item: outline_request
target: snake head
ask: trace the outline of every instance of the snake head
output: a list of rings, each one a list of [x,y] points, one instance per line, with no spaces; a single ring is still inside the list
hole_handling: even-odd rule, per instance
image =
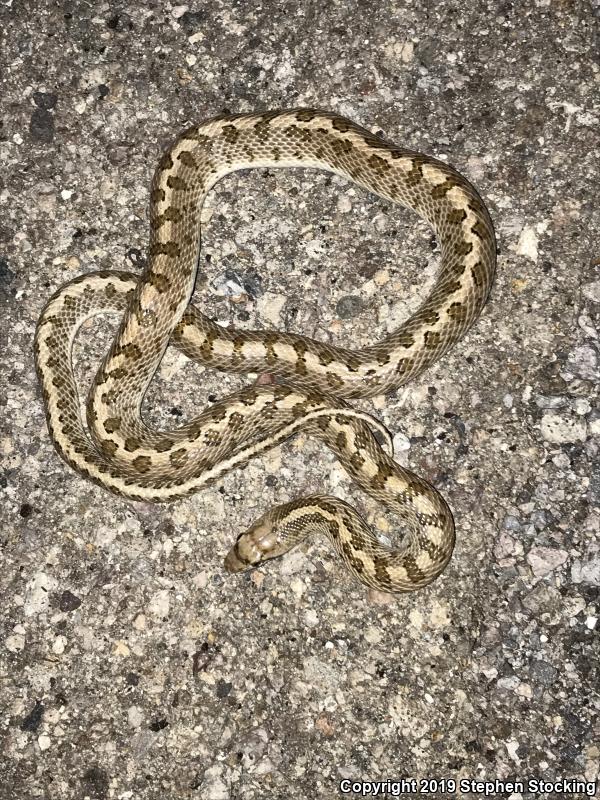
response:
[[[224,563],[226,570],[231,573],[239,572],[257,566],[264,561],[281,555],[289,549],[290,544],[282,542],[278,535],[277,526],[272,520],[270,514],[267,514],[256,522],[246,531],[239,535],[235,544],[226,556]]]

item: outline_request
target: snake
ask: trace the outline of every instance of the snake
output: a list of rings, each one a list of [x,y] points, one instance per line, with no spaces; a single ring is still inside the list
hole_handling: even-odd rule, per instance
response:
[[[35,330],[34,355],[50,437],[59,455],[76,472],[113,493],[136,501],[169,502],[192,494],[301,431],[328,446],[357,486],[400,519],[397,544],[376,533],[358,511],[338,497],[318,493],[270,509],[238,537],[225,559],[225,569],[232,573],[254,568],[317,534],[328,538],[350,574],[370,588],[387,593],[407,592],[427,586],[445,570],[455,546],[455,524],[449,505],[434,486],[393,460],[388,430],[370,414],[354,409],[349,400],[384,394],[416,378],[454,345],[478,318],[488,298],[497,263],[494,229],[484,202],[470,182],[446,162],[399,146],[335,113],[301,108],[254,113],[225,113],[185,130],[162,155],[151,184],[149,252],[141,275],[113,270],[85,273],[62,286],[45,305]],[[441,248],[440,264],[432,288],[417,310],[394,331],[362,349],[348,349],[290,332],[240,329],[215,323],[192,304],[201,242],[200,212],[207,194],[219,179],[234,171],[258,167],[319,169],[334,173],[384,199],[414,211],[432,227]],[[207,367],[237,373],[262,373],[268,376],[209,406],[191,420],[171,430],[152,429],[142,420],[141,403],[169,343]],[[122,314],[118,331],[94,378],[83,413],[72,365],[73,341],[84,320],[107,311]]]

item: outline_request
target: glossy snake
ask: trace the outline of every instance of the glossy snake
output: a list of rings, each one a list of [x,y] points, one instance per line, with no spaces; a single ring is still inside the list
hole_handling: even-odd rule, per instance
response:
[[[443,571],[454,546],[454,523],[446,502],[430,484],[398,465],[382,448],[370,429],[381,426],[369,415],[350,409],[343,399],[381,394],[414,378],[450,348],[476,320],[488,296],[495,269],[495,239],[489,215],[478,194],[466,179],[441,161],[395,146],[336,114],[300,109],[253,114],[223,115],[185,131],[161,158],[151,189],[149,260],[141,278],[124,272],[99,272],[81,276],[62,287],[43,309],[36,332],[35,354],[50,434],[58,453],[78,472],[114,493],[138,500],[169,501],[192,493],[301,430],[319,438],[334,452],[358,486],[402,517],[404,538],[398,549],[380,542],[356,511],[338,498],[316,495],[273,508],[239,538],[224,562],[230,571],[237,571],[283,553],[306,536],[319,531],[330,538],[349,570],[366,585],[388,592],[410,591],[428,584]],[[221,177],[235,170],[258,167],[313,167],[336,173],[380,196],[413,209],[433,226],[441,244],[441,267],[432,290],[418,310],[400,328],[377,343],[355,351],[324,344],[296,334],[219,327],[191,304],[200,244],[200,210],[206,194]],[[286,382],[247,388],[215,404],[177,430],[161,431],[148,428],[140,417],[140,404],[170,340],[191,357],[218,369],[239,372],[269,372]],[[96,376],[87,401],[87,427],[82,421],[71,361],[72,340],[85,318],[109,310],[121,311],[123,319],[115,339]]]

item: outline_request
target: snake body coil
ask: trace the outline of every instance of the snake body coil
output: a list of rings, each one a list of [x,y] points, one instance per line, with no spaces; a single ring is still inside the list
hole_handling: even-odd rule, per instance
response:
[[[185,131],[163,156],[156,171],[151,190],[151,231],[148,264],[141,278],[128,273],[99,272],[81,276],[62,287],[43,309],[35,335],[35,356],[51,437],[60,455],[76,471],[113,492],[136,500],[167,501],[188,495],[303,429],[329,446],[359,486],[403,518],[406,536],[397,550],[382,544],[355,510],[337,498],[318,495],[291,502],[270,511],[239,538],[225,562],[232,572],[281,554],[312,532],[328,535],[350,571],[365,584],[387,592],[409,591],[426,585],[440,574],[452,554],[455,527],[447,504],[434,488],[393,461],[376,440],[370,428],[381,426],[368,415],[349,408],[342,398],[374,396],[409,381],[446,352],[476,320],[487,298],[495,270],[495,240],[491,222],[483,202],[468,181],[446,164],[387,142],[338,115],[305,109],[262,113],[221,116]],[[200,241],[200,210],[206,194],[220,178],[234,170],[256,167],[313,167],[337,173],[387,199],[413,209],[433,226],[441,243],[441,268],[428,298],[400,328],[375,344],[353,352],[290,333],[246,331],[220,327],[191,305]],[[191,357],[218,369],[237,372],[266,371],[284,379],[285,384],[249,387],[219,402],[174,431],[148,429],[139,414],[143,397],[170,340]],[[87,427],[82,422],[71,360],[72,341],[85,318],[110,310],[122,311],[124,319],[94,381],[87,403]]]

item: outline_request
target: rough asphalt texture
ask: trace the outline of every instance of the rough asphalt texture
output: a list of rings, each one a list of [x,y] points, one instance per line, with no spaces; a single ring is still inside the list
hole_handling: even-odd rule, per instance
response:
[[[597,4],[582,0],[394,2],[299,2],[166,4],[13,2],[0,10],[0,239],[1,347],[1,694],[0,798],[113,798],[333,798],[343,779],[598,779],[600,512],[598,377],[599,215]],[[69,470],[54,451],[46,429],[32,362],[32,336],[42,304],[60,284],[82,272],[110,268],[140,270],[145,254],[149,181],[161,150],[183,128],[223,110],[245,111],[302,105],[335,110],[399,143],[446,159],[471,178],[488,204],[499,236],[499,273],[485,314],[449,357],[396,394],[364,403],[394,431],[400,459],[437,485],[455,512],[459,544],[443,577],[421,593],[395,598],[370,594],[348,577],[324,543],[316,543],[248,576],[226,577],[221,562],[235,535],[271,504],[324,487],[358,504],[381,532],[396,524],[356,491],[327,450],[300,437],[186,502],[156,507],[116,499]],[[431,233],[415,216],[322,173],[270,170],[228,177],[210,196],[196,301],[223,323],[294,330],[344,344],[367,344],[401,322],[430,284],[439,258]],[[251,379],[210,374],[170,352],[147,399],[150,422],[167,428]],[[106,317],[86,327],[75,351],[83,386],[107,347],[116,321]],[[527,788],[511,798],[535,797]]]

